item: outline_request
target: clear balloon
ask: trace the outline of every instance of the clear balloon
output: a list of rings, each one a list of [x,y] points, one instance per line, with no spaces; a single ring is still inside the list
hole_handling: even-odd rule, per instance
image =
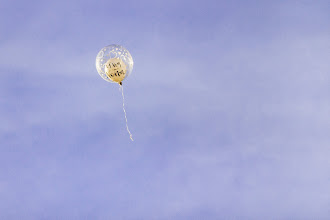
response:
[[[112,44],[101,49],[97,55],[96,60],[96,68],[100,76],[105,80],[109,82],[118,83],[120,86],[121,91],[123,100],[123,109],[125,116],[126,128],[131,140],[133,141],[132,135],[128,127],[127,118],[125,107],[125,102],[122,81],[130,75],[132,71],[133,67],[133,60],[131,55],[127,49],[120,45]]]
[[[121,84],[121,82],[131,74],[133,67],[133,60],[131,55],[127,49],[120,45],[112,44],[101,49],[97,55],[96,60],[96,68],[100,76],[105,80],[109,82],[117,83]]]

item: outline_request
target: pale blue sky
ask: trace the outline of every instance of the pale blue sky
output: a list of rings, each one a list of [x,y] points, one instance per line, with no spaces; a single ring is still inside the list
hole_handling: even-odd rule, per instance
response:
[[[330,213],[330,32],[330,1],[324,1],[145,1],[2,1],[0,8],[0,219],[330,219]],[[124,82],[128,122],[135,141],[131,142],[126,131],[120,92],[116,84],[106,83],[95,70],[95,58],[100,48],[110,44],[121,44],[129,50],[134,60],[134,71]]]

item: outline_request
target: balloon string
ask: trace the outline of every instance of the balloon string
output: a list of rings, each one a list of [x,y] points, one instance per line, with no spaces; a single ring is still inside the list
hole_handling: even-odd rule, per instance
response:
[[[128,125],[126,113],[124,102],[125,102],[124,96],[123,87],[121,84],[120,86],[122,94],[123,102],[123,110],[125,115],[126,127],[128,134],[129,132],[130,138],[133,142],[134,141],[132,137],[132,135],[128,127]]]

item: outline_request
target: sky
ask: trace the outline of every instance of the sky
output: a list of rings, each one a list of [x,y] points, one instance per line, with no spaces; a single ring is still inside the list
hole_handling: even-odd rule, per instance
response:
[[[0,219],[266,219],[330,219],[330,1],[245,1],[241,0],[227,1],[166,0],[86,1],[19,1],[0,0]],[[128,124],[135,142],[130,141],[126,130],[121,95],[118,85],[106,82],[98,74],[95,67],[95,58],[100,49],[111,44],[120,44],[129,50],[134,60],[133,72],[123,83]]]

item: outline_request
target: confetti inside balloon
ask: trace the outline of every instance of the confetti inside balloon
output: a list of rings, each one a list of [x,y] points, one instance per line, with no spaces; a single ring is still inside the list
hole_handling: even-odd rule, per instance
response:
[[[126,128],[130,136],[130,139],[133,141],[132,135],[128,128],[126,112],[124,102],[124,95],[123,90],[122,81],[130,75],[132,71],[133,67],[133,60],[131,55],[128,50],[123,47],[123,46],[112,44],[101,49],[97,55],[96,60],[96,68],[100,76],[105,80],[109,82],[118,83],[120,86],[121,91],[123,100],[123,110],[125,114]]]
[[[123,80],[131,74],[133,67],[133,60],[131,55],[127,49],[122,46],[113,44],[105,47],[101,49],[97,55],[96,60],[96,68],[101,77],[108,82],[112,82],[121,84]]]

